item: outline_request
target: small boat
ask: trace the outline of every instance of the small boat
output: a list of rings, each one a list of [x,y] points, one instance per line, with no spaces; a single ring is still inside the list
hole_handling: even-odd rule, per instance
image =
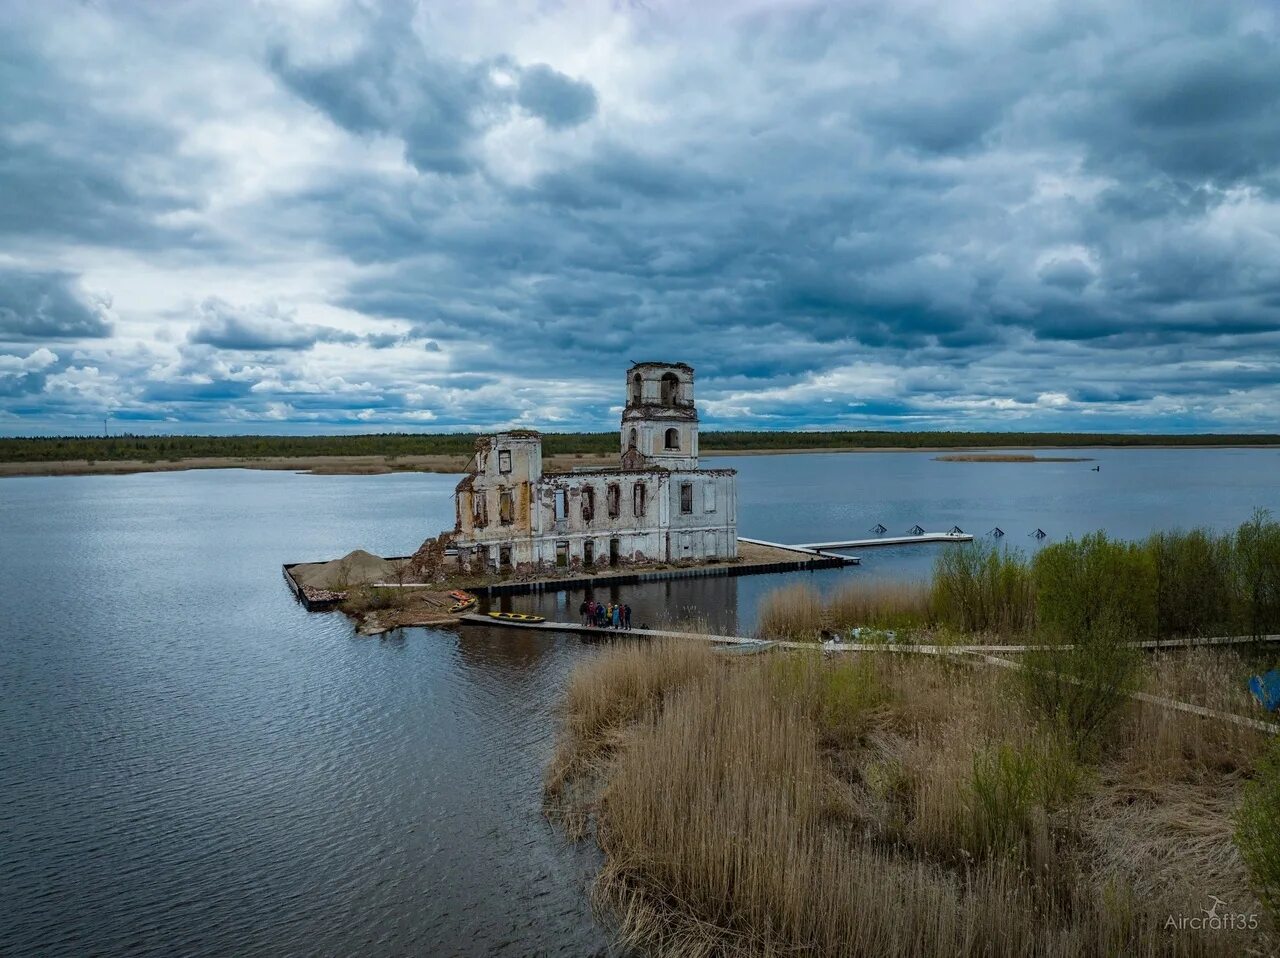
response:
[[[487,616],[498,620],[528,623],[541,623],[545,621],[545,617],[533,614],[510,612],[502,612],[490,611]]]
[[[451,596],[458,601],[449,606],[449,611],[455,615],[459,612],[465,612],[470,608],[475,608],[476,602],[476,597],[469,593],[465,592],[460,593],[456,592],[450,592]]]
[[[475,606],[477,602],[477,597],[464,591],[458,590],[450,591],[449,595],[456,600],[455,604],[450,607],[449,612],[455,614],[460,613],[469,609]]]

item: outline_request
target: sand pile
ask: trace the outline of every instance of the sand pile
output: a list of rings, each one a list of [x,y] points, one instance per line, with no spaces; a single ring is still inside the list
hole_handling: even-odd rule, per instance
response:
[[[300,564],[292,568],[292,576],[300,585],[320,589],[332,590],[352,586],[394,581],[398,562],[384,559],[363,550],[355,550],[342,558],[321,563]]]

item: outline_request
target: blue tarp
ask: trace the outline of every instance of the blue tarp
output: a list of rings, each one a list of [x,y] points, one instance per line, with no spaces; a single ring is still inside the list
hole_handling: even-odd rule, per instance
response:
[[[1258,676],[1254,676],[1250,679],[1249,686],[1251,692],[1267,712],[1274,712],[1280,710],[1280,668]]]

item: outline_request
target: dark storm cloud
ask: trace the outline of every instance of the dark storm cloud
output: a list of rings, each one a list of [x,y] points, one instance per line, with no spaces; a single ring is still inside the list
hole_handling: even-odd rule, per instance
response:
[[[1126,51],[1118,70],[1094,81],[1087,114],[1071,118],[1070,124],[1088,145],[1093,161],[1106,167],[1136,161],[1180,179],[1230,183],[1274,169],[1280,142],[1280,44],[1276,36],[1248,30],[1209,14],[1215,21],[1203,25],[1217,34],[1201,37],[1190,33],[1162,37],[1155,43]]]
[[[566,128],[581,124],[596,114],[597,96],[591,84],[569,77],[545,64],[535,64],[522,70],[517,97],[519,105],[554,128]]]
[[[366,42],[353,56],[335,62],[299,63],[285,47],[276,46],[269,55],[270,68],[291,91],[351,133],[394,135],[403,141],[407,158],[418,170],[449,174],[463,174],[476,168],[475,140],[503,118],[512,101],[554,129],[572,128],[588,120],[596,113],[597,97],[590,83],[569,77],[544,63],[523,67],[507,56],[465,62],[425,48],[411,30],[412,8],[393,2],[370,16]]]
[[[37,8],[15,8],[5,11],[8,29],[0,30],[0,163],[0,237],[15,243],[34,240],[69,239],[121,247],[150,247],[176,244],[208,246],[213,239],[199,226],[163,222],[164,217],[198,204],[196,189],[209,168],[197,157],[176,158],[181,137],[161,122],[131,112],[121,113],[102,108],[95,100],[93,79],[82,76],[48,49],[38,21],[29,23]]]
[[[106,313],[110,303],[102,299],[96,299],[81,288],[76,276],[70,273],[30,271],[0,267],[0,340],[26,340],[37,341],[80,338],[100,338],[110,336],[112,328]]]
[[[189,336],[191,342],[231,350],[295,350],[308,349],[320,342],[354,342],[360,338],[355,335],[331,328],[308,324],[300,324],[273,304],[257,309],[239,308],[217,298],[210,298],[199,306],[200,319]]]

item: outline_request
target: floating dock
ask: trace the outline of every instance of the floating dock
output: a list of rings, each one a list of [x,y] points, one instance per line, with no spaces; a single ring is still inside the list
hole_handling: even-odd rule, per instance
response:
[[[831,550],[857,549],[884,546],[893,546],[932,543],[961,543],[973,541],[974,536],[966,533],[936,532],[927,532],[916,535],[890,536],[817,543],[807,543],[791,548],[800,548],[822,553]]]

